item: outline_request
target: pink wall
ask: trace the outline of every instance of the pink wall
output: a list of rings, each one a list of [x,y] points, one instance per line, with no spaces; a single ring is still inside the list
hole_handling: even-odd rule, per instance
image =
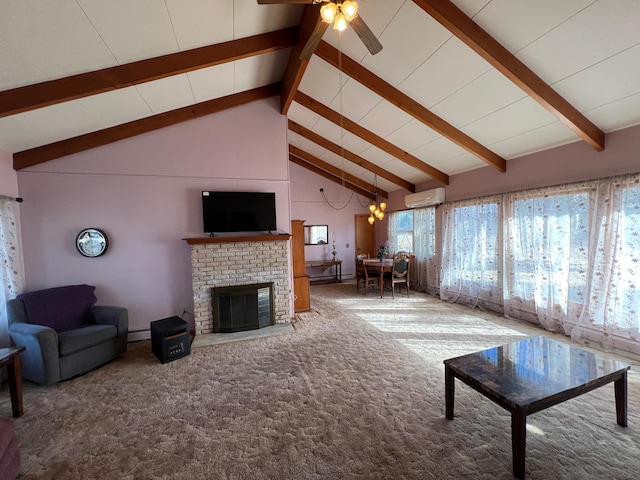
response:
[[[351,196],[351,191],[308,170],[295,164],[290,164],[291,178],[291,218],[305,220],[305,225],[328,225],[329,237],[329,245],[305,246],[305,260],[327,260],[332,258],[332,239],[335,232],[337,257],[343,261],[342,269],[343,279],[352,278],[355,272],[355,238],[354,215],[359,214],[368,214],[368,199],[356,195]],[[320,192],[320,188],[324,188],[324,194],[333,206],[340,209],[335,209],[328,205]],[[313,275],[320,275],[322,271],[316,270],[308,272]],[[348,200],[350,200],[347,206],[343,208]],[[386,229],[384,234],[386,238]]]
[[[279,99],[271,98],[49,162],[18,172],[19,193],[25,200],[22,206],[22,228],[27,290],[77,283],[95,284],[99,303],[122,305],[129,308],[131,330],[148,330],[150,321],[181,314],[185,306],[192,312],[191,267],[190,250],[183,238],[202,236],[200,190],[276,191],[278,229],[284,232],[290,232],[288,155],[286,133],[286,118],[279,113]],[[109,251],[103,256],[95,259],[82,257],[75,249],[75,237],[80,230],[91,226],[104,229],[110,237]]]
[[[549,150],[528,155],[507,161],[507,171],[502,173],[489,166],[473,171],[452,176],[449,185],[445,187],[447,201],[451,201],[487,195],[604,177],[640,172],[640,125],[623,130],[609,133],[606,137],[606,144],[604,152],[598,152],[581,141]],[[391,211],[406,209],[404,198],[408,191],[400,190],[392,193],[389,203]],[[417,186],[417,191],[443,186],[436,182],[428,182]]]

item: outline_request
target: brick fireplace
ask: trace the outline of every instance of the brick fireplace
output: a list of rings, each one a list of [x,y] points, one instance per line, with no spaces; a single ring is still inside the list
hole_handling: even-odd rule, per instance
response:
[[[276,324],[290,322],[290,308],[289,235],[260,235],[244,237],[209,237],[185,239],[191,248],[192,281],[195,331],[196,335],[212,333],[214,326],[212,288],[267,283],[273,282],[273,305]]]

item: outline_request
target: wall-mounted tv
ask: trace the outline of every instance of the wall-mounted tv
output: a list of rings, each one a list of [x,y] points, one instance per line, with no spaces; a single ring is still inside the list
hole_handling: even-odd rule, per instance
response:
[[[276,231],[276,216],[275,193],[253,192],[234,192],[202,191],[203,229],[205,233],[232,232],[269,232]]]

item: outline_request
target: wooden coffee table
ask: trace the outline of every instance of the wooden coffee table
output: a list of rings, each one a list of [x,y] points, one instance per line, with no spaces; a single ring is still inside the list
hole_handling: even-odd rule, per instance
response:
[[[20,357],[20,353],[25,350],[24,346],[14,348],[0,348],[0,368],[7,366],[8,380],[12,406],[13,416],[17,418],[23,414],[22,391],[21,364]]]
[[[617,424],[627,427],[627,371],[631,368],[627,363],[605,358],[577,347],[542,336],[537,336],[509,344],[462,356],[445,360],[445,381],[446,417],[453,421],[454,403],[454,380],[457,378],[511,413],[512,452],[513,456],[513,473],[517,478],[524,479],[526,432],[526,416],[580,395],[614,381]]]

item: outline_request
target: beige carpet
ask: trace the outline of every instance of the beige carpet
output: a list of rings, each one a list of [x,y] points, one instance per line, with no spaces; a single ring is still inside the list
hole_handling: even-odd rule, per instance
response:
[[[509,414],[465,385],[456,382],[456,419],[450,422],[444,418],[443,359],[541,333],[535,328],[488,314],[444,303],[422,294],[381,299],[373,294],[356,296],[353,284],[312,286],[312,312],[301,314],[291,334],[196,348],[188,357],[163,365],[156,360],[147,341],[130,344],[128,352],[115,362],[82,377],[48,388],[26,384],[24,398],[25,415],[16,421],[22,456],[22,479],[38,479],[512,479]],[[640,479],[640,367],[634,366],[629,379],[629,428],[616,425],[613,385],[609,385],[529,417],[526,464],[527,479]],[[11,414],[6,385],[0,393],[0,415]]]

